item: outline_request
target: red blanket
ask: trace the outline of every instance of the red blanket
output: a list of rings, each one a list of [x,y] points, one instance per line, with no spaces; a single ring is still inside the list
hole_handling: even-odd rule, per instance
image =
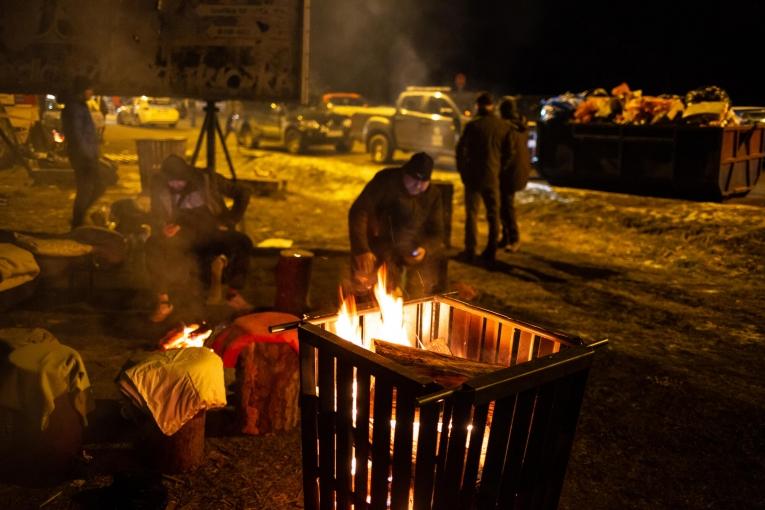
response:
[[[211,347],[223,360],[224,368],[234,368],[241,350],[250,343],[259,342],[286,343],[296,352],[298,352],[298,337],[296,328],[277,333],[268,333],[269,326],[300,320],[298,316],[280,312],[260,312],[246,315],[238,318],[229,326],[220,332],[213,341]]]

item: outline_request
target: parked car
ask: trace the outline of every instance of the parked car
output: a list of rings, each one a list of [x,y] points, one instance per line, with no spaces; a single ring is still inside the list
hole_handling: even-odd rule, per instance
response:
[[[735,115],[739,118],[742,123],[765,123],[765,106],[742,106],[738,107],[733,107],[732,109]]]
[[[269,141],[281,144],[291,153],[303,153],[309,146],[320,145],[333,145],[338,152],[347,152],[351,150],[353,141],[350,136],[350,119],[321,106],[305,106],[276,102],[257,102],[241,102],[235,109],[231,125],[240,146],[247,148],[255,148],[263,141]]]
[[[171,127],[175,127],[180,117],[178,110],[171,99],[166,97],[154,97],[140,96],[132,99],[127,103],[117,109],[116,118],[118,124],[139,126],[152,125],[162,125]]]
[[[327,92],[321,96],[321,105],[325,108],[341,115],[351,116],[357,111],[359,107],[363,108],[369,106],[368,100],[356,92]]]
[[[352,125],[361,127],[354,129],[354,133],[360,132],[360,137],[375,163],[383,163],[391,160],[395,150],[416,151],[425,151],[434,156],[453,155],[459,136],[467,121],[470,113],[468,101],[457,100],[448,88],[436,87],[409,87],[399,95],[395,107],[383,107],[359,108],[353,117]]]

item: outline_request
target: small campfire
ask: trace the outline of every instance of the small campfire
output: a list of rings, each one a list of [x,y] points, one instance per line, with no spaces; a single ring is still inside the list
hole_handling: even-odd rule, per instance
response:
[[[160,340],[159,344],[160,350],[166,350],[193,347],[203,347],[206,341],[212,333],[212,329],[203,324],[201,325],[192,323],[188,325],[182,324],[171,330]]]
[[[374,339],[402,345],[411,345],[408,334],[403,312],[404,308],[404,299],[387,291],[387,267],[383,264],[378,271],[377,278],[373,291],[379,310],[378,321],[368,320],[366,325],[368,333],[362,338],[361,317],[358,313],[354,295],[344,297],[340,289],[341,306],[334,324],[333,332],[343,339],[350,341],[367,349],[374,351]]]
[[[338,315],[315,318],[299,326],[301,369],[301,403],[305,508],[425,508],[484,507],[553,508],[557,503],[577,419],[593,351],[577,338],[520,321],[442,295],[407,302],[387,292],[384,268],[374,292],[378,307],[358,310],[352,297],[343,298]]]

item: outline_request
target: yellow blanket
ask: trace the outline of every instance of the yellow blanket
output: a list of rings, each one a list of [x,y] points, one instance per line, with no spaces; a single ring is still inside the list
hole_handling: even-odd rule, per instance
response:
[[[89,379],[82,359],[77,351],[60,343],[49,331],[39,328],[9,328],[0,330],[0,350],[8,352],[7,359],[0,361],[0,406],[19,411],[39,422],[42,430],[47,428],[50,415],[55,408],[54,401],[57,397],[67,394],[71,395],[73,405],[82,417],[83,424],[87,425],[87,413],[91,407]]]
[[[40,268],[32,253],[13,244],[7,243],[0,243],[0,292],[16,287],[34,279],[40,274]]]
[[[142,362],[126,370],[119,376],[119,388],[138,408],[147,410],[152,416],[162,432],[169,436],[175,433],[201,410],[224,407],[226,400],[222,359],[207,347],[175,349],[153,353]]]

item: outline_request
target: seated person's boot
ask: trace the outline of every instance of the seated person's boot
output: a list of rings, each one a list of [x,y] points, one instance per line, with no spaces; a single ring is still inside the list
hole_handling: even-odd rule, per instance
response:
[[[174,307],[170,302],[168,294],[159,294],[156,306],[149,318],[150,321],[154,323],[160,323],[167,319],[168,316],[172,314]]]
[[[223,297],[223,287],[222,280],[223,272],[228,262],[227,256],[221,254],[213,259],[211,263],[211,279],[206,304],[211,305],[221,304],[224,302]]]

